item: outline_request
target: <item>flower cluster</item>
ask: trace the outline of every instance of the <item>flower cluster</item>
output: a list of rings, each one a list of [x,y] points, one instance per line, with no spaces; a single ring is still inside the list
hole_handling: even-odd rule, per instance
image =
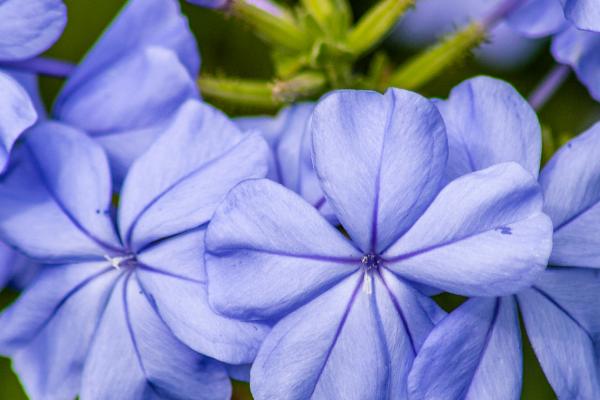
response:
[[[229,81],[213,77],[200,78],[200,57],[187,21],[176,0],[130,0],[78,65],[39,56],[59,38],[66,22],[66,8],[61,0],[0,0],[0,286],[11,285],[22,292],[0,315],[0,354],[9,357],[31,399],[231,399],[231,379],[249,382],[255,399],[519,399],[523,380],[521,322],[548,381],[560,399],[600,399],[600,295],[600,122],[563,145],[542,168],[542,129],[535,111],[560,84],[555,72],[528,102],[509,83],[482,75],[457,84],[446,99],[431,99],[411,90],[437,74],[451,55],[469,51],[496,30],[532,37],[552,35],[552,53],[558,62],[570,66],[596,99],[600,99],[600,5],[597,0],[545,0],[459,1],[448,14],[446,1],[422,0],[401,22],[392,40],[412,40],[415,29],[434,37],[444,18],[473,19],[473,26],[421,53],[391,74],[360,77],[348,68],[381,38],[367,29],[385,25],[386,33],[413,2],[382,0],[352,28],[347,4],[344,0],[302,1],[302,13],[268,0],[189,0],[197,5],[222,10],[245,19],[269,42],[279,46],[275,54],[280,76],[265,95],[260,82]],[[228,116],[208,100],[237,100],[242,105],[286,106],[275,116]],[[52,109],[47,112],[38,92],[37,73],[66,78]],[[468,298],[457,308],[446,313],[432,297],[443,291]],[[482,54],[504,50],[493,41]],[[426,66],[431,57],[441,57],[439,66]]]

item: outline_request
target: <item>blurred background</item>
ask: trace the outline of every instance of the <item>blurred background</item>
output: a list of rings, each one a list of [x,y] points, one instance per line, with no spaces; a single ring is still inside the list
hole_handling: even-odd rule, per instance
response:
[[[191,28],[196,36],[202,60],[202,71],[220,75],[267,79],[272,78],[273,72],[268,47],[252,34],[251,30],[224,14],[192,6],[182,2],[183,12],[188,16]],[[61,39],[47,52],[48,56],[76,62],[81,59],[126,1],[122,0],[65,0],[69,15],[69,22]],[[600,105],[592,100],[584,87],[571,75],[558,92],[539,113],[541,124],[552,132],[555,141],[560,142],[581,132],[600,119]],[[435,97],[446,97],[452,87],[468,77],[484,74],[504,79],[512,83],[522,95],[527,96],[541,80],[554,66],[554,62],[548,51],[548,43],[544,43],[531,62],[512,72],[494,70],[480,65],[471,57],[440,76],[421,90],[422,94]],[[543,400],[556,398],[544,377],[529,344],[524,337],[524,374],[523,399]],[[9,360],[0,357],[0,399],[15,400],[27,399],[16,376],[11,371]],[[63,82],[59,79],[41,78],[40,82],[43,98],[47,106],[51,105]],[[399,63],[411,54],[411,50],[401,49],[392,39],[383,44],[393,62]],[[463,300],[455,296],[443,295],[436,298],[447,311],[454,308]],[[251,399],[247,385],[236,382],[234,386],[234,399]],[[365,0],[353,0],[355,18],[361,15],[375,1]],[[0,308],[5,307],[19,295],[8,289],[0,294]],[[366,69],[370,55],[366,55],[364,64]]]

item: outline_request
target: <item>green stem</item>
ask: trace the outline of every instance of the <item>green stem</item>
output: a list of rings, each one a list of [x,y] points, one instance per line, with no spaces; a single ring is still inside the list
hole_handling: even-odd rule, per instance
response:
[[[230,10],[237,17],[243,20],[252,26],[258,34],[266,41],[271,43],[295,51],[306,50],[310,45],[308,35],[300,29],[291,15],[285,10],[281,8],[281,13],[277,14],[256,6],[243,0],[234,0],[231,5]]]
[[[352,17],[352,12],[348,0],[302,0],[302,5],[315,20],[319,25],[323,31],[329,33],[333,38],[342,39],[350,26]]]
[[[416,0],[382,0],[369,10],[357,23],[349,33],[347,39],[347,43],[350,50],[355,56],[359,56],[369,50],[384,38],[395,25],[400,17],[408,8],[413,6]]]
[[[248,106],[271,109],[279,106],[278,102],[273,96],[273,88],[274,86],[272,82],[255,80],[246,80],[205,76],[201,76],[198,81],[201,92],[204,97],[216,99],[231,104],[235,104],[243,106]]]
[[[222,102],[243,107],[249,107],[265,109],[275,109],[289,103],[319,95],[325,91],[327,83],[325,76],[317,72],[304,72],[288,80],[275,82],[259,80],[250,80],[214,77],[204,75],[197,80],[203,96]]]
[[[478,23],[472,23],[464,28],[445,38],[445,39],[409,60],[398,68],[392,75],[388,85],[412,90],[417,89],[436,77],[450,66],[464,59],[470,52],[484,41],[486,36],[486,32],[483,26]]]

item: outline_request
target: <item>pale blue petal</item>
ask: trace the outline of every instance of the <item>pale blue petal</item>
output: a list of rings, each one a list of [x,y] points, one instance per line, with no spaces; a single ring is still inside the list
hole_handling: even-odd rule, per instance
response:
[[[200,353],[226,362],[238,364],[252,362],[267,331],[267,327],[261,324],[247,323],[229,319],[218,315],[209,307],[206,288],[206,280],[204,264],[204,228],[164,241],[138,254],[137,259],[142,264],[137,272],[140,283],[147,295],[153,299],[157,310],[165,322],[179,339]]]
[[[561,0],[566,17],[576,26],[580,29],[598,32],[600,32],[600,3],[596,0]]]
[[[522,34],[526,36],[535,38],[548,36],[559,32],[567,23],[559,1],[555,0],[526,0],[522,6],[510,14],[506,20],[511,27]]]
[[[188,99],[197,97],[197,89],[195,83],[173,51],[163,47],[147,47],[128,54],[79,84],[77,89],[61,96],[55,106],[53,114],[56,118],[85,130],[94,135],[108,134],[120,131],[150,127],[167,119]],[[121,146],[130,145],[124,141]]]
[[[16,81],[8,75],[0,72],[0,104],[0,175],[4,170],[8,163],[10,153],[16,141],[25,130],[35,123],[37,117],[37,113],[31,100],[25,89]],[[0,5],[0,10],[2,9],[2,5]]]
[[[571,66],[575,72],[578,78],[587,88],[593,98],[600,101],[600,75],[598,71],[600,67],[600,33],[594,32],[589,32],[570,27],[555,37],[552,43],[551,51],[554,57],[558,62]]]
[[[123,186],[119,216],[121,234],[128,246],[137,249],[153,241],[197,227],[209,221],[217,206],[234,185],[245,179],[264,177],[267,173],[269,152],[268,146],[258,134],[244,136],[224,114],[208,105],[191,100],[183,105],[173,122],[152,146],[132,166]]]
[[[277,318],[286,314],[359,269],[361,265],[361,253],[319,214],[317,210],[293,192],[267,179],[244,182],[235,187],[217,210],[208,228],[206,239],[209,300],[212,306],[219,312],[232,317],[249,320]]]
[[[515,161],[534,176],[538,176],[541,154],[541,129],[535,112],[527,102],[511,85],[503,81],[483,76],[464,81],[452,90],[448,100],[436,103],[445,121],[448,136],[449,152],[447,171],[447,179],[451,180],[459,176],[503,162]]]
[[[3,0],[0,4],[0,49],[0,61],[9,61],[26,59],[41,53],[51,46],[58,38],[62,32],[67,22],[67,10],[62,0]]]
[[[437,325],[427,338],[416,359],[409,377],[410,399],[491,399],[516,400],[520,398],[522,375],[522,361],[520,332],[516,304],[512,297],[503,298],[472,298],[451,313]]]
[[[551,217],[554,225],[553,251],[549,262],[554,265],[589,267],[600,268],[600,238],[597,233],[600,222],[600,157],[600,122],[584,133],[573,139],[556,152],[541,173],[540,182],[544,192],[546,213]]]
[[[444,125],[440,114],[431,102],[417,94],[399,89],[389,89],[384,96],[376,92],[348,90],[333,92],[320,101],[316,107],[312,118],[313,158],[319,179],[328,200],[336,215],[355,243],[365,252],[381,252],[408,230],[433,199],[439,190],[447,157],[447,145]]]
[[[116,398],[132,400],[172,398],[181,399],[225,399],[231,397],[231,385],[224,366],[191,350],[175,338],[157,314],[133,274],[126,274],[115,286],[98,327],[86,361],[82,378],[81,399],[109,399]]]
[[[325,399],[406,398],[406,378],[418,345],[422,342],[433,326],[427,315],[419,305],[418,296],[413,290],[389,274],[384,282],[378,274],[369,282],[371,293],[365,292],[364,273],[356,273],[286,317],[276,324],[264,343],[251,370],[251,388],[256,398],[315,399]]]
[[[55,122],[42,122],[29,131],[24,145],[15,156],[14,164],[0,185],[0,232],[6,241],[34,258],[48,261],[69,260],[80,258],[99,258],[106,254],[119,253],[121,248],[110,217],[111,195],[111,181],[105,154],[99,146],[83,132]]]
[[[518,298],[528,336],[546,376],[559,399],[591,399],[600,398],[600,373],[598,366],[597,336],[600,326],[600,319],[597,311],[600,306],[599,302],[600,280],[595,271],[576,269],[547,271],[532,289],[520,293]]]
[[[400,276],[448,291],[469,296],[488,296],[510,294],[530,285],[545,267],[550,253],[552,227],[550,219],[542,212],[542,195],[538,185],[531,175],[515,163],[504,163],[458,178],[446,186],[423,215],[408,232],[383,255],[385,265]]]
[[[112,268],[101,263],[46,266],[28,289],[23,293],[19,299],[0,316],[0,353],[13,357],[13,365],[30,397],[34,399],[61,399],[74,398],[80,389],[82,367],[99,319],[116,276]]]
[[[198,73],[200,61],[194,38],[189,28],[186,18],[182,15],[177,1],[167,0],[130,0],[87,55],[67,82],[57,101],[59,108],[61,103],[75,92],[79,90],[79,86],[92,79],[117,61],[150,46],[162,47],[174,51],[185,66],[190,76],[195,77]]]

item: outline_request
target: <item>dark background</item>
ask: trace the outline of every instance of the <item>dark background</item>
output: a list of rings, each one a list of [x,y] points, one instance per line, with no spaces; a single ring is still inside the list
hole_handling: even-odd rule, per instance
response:
[[[183,12],[188,15],[191,27],[196,36],[202,59],[202,71],[234,76],[269,79],[273,72],[268,48],[245,27],[235,20],[219,13],[182,3]],[[62,38],[48,51],[46,55],[74,62],[80,60],[125,2],[124,0],[64,0],[68,7],[69,21]],[[584,130],[600,119],[600,105],[592,100],[572,74],[554,98],[538,113],[542,124],[550,128],[556,139],[570,137]],[[516,72],[504,73],[483,68],[470,59],[458,66],[453,67],[420,91],[427,96],[446,97],[452,87],[466,78],[481,74],[491,75],[509,80],[525,97],[554,65],[546,45],[532,63]],[[556,398],[548,385],[529,345],[524,337],[524,372],[523,399],[543,400]],[[26,399],[18,380],[10,369],[10,362],[0,357],[0,399],[15,400]],[[42,93],[45,103],[49,106],[62,84],[62,80],[50,78],[41,78]],[[445,295],[437,298],[445,309],[450,310],[460,303],[461,299]],[[251,399],[246,384],[235,383],[234,399]],[[409,55],[386,42],[391,59],[399,63]],[[355,15],[360,15],[374,1],[356,0],[354,4]],[[0,306],[6,306],[17,294],[7,290],[0,295]]]

